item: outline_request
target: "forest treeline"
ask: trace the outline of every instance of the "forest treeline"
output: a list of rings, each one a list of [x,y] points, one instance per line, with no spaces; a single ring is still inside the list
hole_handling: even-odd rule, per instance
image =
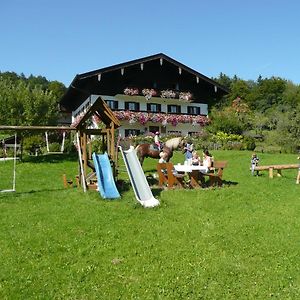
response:
[[[210,113],[211,123],[208,127],[208,131],[219,135],[224,138],[223,132],[227,136],[231,134],[240,135],[247,138],[256,137],[256,145],[258,140],[265,148],[276,149],[280,151],[291,152],[299,151],[300,147],[300,86],[279,77],[263,78],[260,75],[256,81],[251,80],[247,81],[241,79],[236,76],[231,78],[221,73],[218,78],[213,78],[229,90],[229,94],[225,97],[212,108]]]
[[[210,141],[217,143],[224,148],[237,147],[242,139],[248,140],[248,148],[254,148],[258,143],[262,143],[266,147],[292,152],[299,151],[300,147],[299,139],[300,135],[300,86],[292,82],[279,77],[264,78],[260,77],[256,80],[243,80],[236,76],[230,77],[220,72],[218,77],[213,79],[228,89],[229,94],[209,108],[210,125],[205,128],[203,132],[198,138],[203,143]],[[56,125],[59,114],[59,101],[67,89],[62,82],[50,81],[44,77],[31,75],[27,78],[23,73],[19,75],[13,72],[0,72],[0,125]]]

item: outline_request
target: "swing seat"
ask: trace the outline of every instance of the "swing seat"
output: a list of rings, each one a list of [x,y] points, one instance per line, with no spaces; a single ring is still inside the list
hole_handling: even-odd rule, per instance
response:
[[[60,147],[60,151],[50,151],[49,148],[49,143],[48,134],[46,130],[45,135],[46,141],[46,145],[47,153],[44,153],[44,155],[53,154],[62,154],[64,153],[65,137],[65,132],[63,132],[62,143]]]

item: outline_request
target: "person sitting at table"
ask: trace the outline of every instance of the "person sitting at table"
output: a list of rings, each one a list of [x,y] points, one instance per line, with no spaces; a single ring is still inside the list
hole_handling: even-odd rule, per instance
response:
[[[166,154],[168,153],[162,152],[158,155],[160,156],[159,163],[167,163],[167,161],[166,160],[168,155]],[[174,167],[173,168],[172,173],[175,175],[179,174],[178,173]],[[166,169],[161,171],[164,173],[167,174],[167,170]]]
[[[163,152],[162,152],[158,155],[160,156],[159,163],[166,163],[167,155],[167,153]]]
[[[207,149],[203,151],[203,167],[204,167],[206,168],[200,171],[205,174],[209,172],[210,168],[213,166],[213,162],[212,157],[208,150]]]
[[[201,163],[201,161],[198,155],[197,151],[193,151],[192,156],[192,165],[195,166],[200,165]]]

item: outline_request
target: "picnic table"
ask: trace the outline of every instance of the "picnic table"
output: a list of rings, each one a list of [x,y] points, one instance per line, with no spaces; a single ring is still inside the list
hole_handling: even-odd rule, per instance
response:
[[[184,172],[189,173],[190,179],[190,183],[191,187],[196,188],[201,188],[203,183],[205,182],[205,176],[209,176],[209,186],[214,186],[216,182],[218,186],[221,186],[223,182],[222,179],[223,174],[223,170],[227,165],[227,161],[215,161],[212,168],[211,166],[208,171],[207,173],[207,167],[200,165],[196,166],[192,165],[180,164],[174,165],[174,169],[178,172]]]

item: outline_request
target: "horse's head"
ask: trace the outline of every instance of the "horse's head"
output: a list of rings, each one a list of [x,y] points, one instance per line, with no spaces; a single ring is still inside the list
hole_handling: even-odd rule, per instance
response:
[[[178,148],[182,150],[182,148],[183,150],[186,144],[186,139],[183,137],[182,137],[179,144]]]
[[[166,148],[167,147],[173,151],[174,150],[178,148],[182,148],[182,145],[183,137],[179,136],[180,137],[176,137],[166,141],[165,146],[166,144]]]

